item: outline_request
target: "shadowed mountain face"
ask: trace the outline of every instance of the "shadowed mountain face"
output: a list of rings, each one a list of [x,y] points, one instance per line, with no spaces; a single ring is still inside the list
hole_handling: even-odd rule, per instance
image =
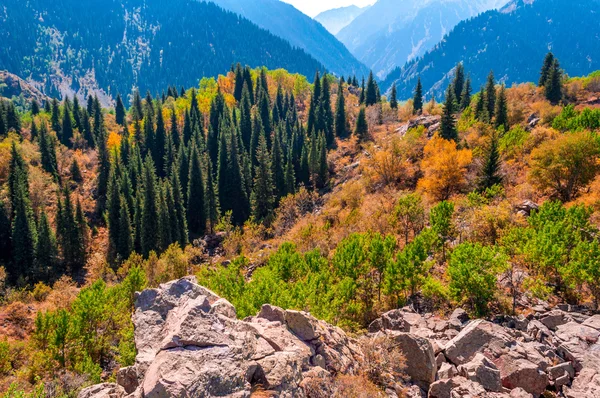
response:
[[[255,67],[264,65],[270,68],[283,68],[312,76],[316,69],[322,69],[323,65],[302,50],[294,48],[287,42],[258,27],[249,21],[209,3],[186,0],[165,1],[155,0],[96,0],[84,2],[77,0],[46,1],[40,0],[23,1],[8,0],[4,3],[4,12],[0,26],[0,68],[37,83],[44,93],[51,96],[96,93],[107,102],[118,93],[130,93],[136,85],[142,91],[150,90],[155,93],[172,84],[179,86],[195,86],[203,76],[215,76],[237,62]]]
[[[239,14],[272,33],[286,40],[294,46],[304,50],[322,63],[330,72],[340,75],[356,74],[360,76],[368,75],[369,70],[351,54],[348,49],[319,23],[288,4],[277,0],[210,0],[224,8]],[[314,72],[308,75],[313,76]]]
[[[338,38],[348,46],[355,56],[373,70],[379,77],[383,78],[394,68],[422,55],[436,44],[461,21],[502,5],[506,3],[506,0],[435,0],[415,1],[411,0],[400,2],[388,0],[380,0],[368,10],[359,16],[338,34]]]
[[[490,11],[458,24],[436,47],[422,57],[392,71],[382,85],[387,90],[396,81],[399,98],[410,98],[420,75],[425,93],[440,98],[453,75],[453,69],[458,62],[463,62],[466,70],[472,76],[474,90],[483,85],[490,70],[494,70],[497,79],[508,84],[538,80],[541,61],[551,49],[561,62],[561,66],[569,75],[584,75],[600,68],[600,59],[596,56],[600,51],[600,38],[597,33],[600,4],[597,0],[515,0],[499,11]]]
[[[316,16],[314,19],[319,22],[331,33],[335,35],[342,29],[347,26],[360,15],[368,9],[368,6],[363,8],[353,5],[351,6],[338,8],[325,11]]]

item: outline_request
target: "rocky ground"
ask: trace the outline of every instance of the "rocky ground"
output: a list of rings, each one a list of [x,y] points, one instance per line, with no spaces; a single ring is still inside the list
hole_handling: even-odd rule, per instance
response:
[[[265,305],[257,316],[237,321],[235,309],[229,302],[195,283],[194,278],[185,278],[138,294],[133,320],[135,325],[135,341],[138,351],[135,366],[120,369],[115,384],[102,384],[83,389],[79,398],[198,397],[249,397],[257,390],[266,390],[275,397],[312,397],[309,387],[336,375],[357,373],[364,358],[360,342],[346,335],[341,329],[316,319],[309,314]],[[457,309],[447,320],[428,314],[420,315],[406,308],[388,312],[369,326],[369,334],[360,339],[375,339],[385,336],[395,342],[406,358],[406,372],[409,377],[402,390],[392,385],[386,392],[392,398],[404,394],[408,397],[453,398],[465,397],[502,398],[548,397],[585,398],[600,398],[600,315],[591,315],[582,308],[568,306],[552,309],[540,304],[528,317],[499,317],[493,320],[471,320],[463,310]]]

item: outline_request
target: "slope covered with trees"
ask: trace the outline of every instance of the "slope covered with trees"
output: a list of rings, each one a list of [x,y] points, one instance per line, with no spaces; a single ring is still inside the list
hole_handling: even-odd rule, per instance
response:
[[[203,76],[215,76],[236,62],[257,66],[264,65],[273,69],[281,67],[308,75],[324,68],[321,64],[302,50],[294,48],[287,42],[259,28],[247,20],[232,13],[224,11],[214,4],[189,0],[162,1],[118,0],[84,2],[69,0],[59,2],[10,0],[3,3],[4,9],[0,26],[0,40],[3,44],[0,53],[0,67],[25,79],[37,82],[44,93],[55,97],[62,94],[86,96],[90,92],[97,92],[102,103],[107,104],[119,93],[130,94],[133,87],[138,87],[143,94],[147,90],[156,93],[171,84],[180,87],[195,86]]]
[[[538,80],[539,61],[550,48],[561,60],[561,65],[567,73],[574,76],[587,74],[600,68],[600,61],[594,55],[600,51],[600,41],[596,35],[588,33],[597,30],[597,15],[600,11],[600,3],[595,0],[536,0],[532,2],[519,0],[513,0],[500,11],[490,11],[458,24],[436,47],[423,56],[391,72],[382,84],[386,91],[396,82],[399,97],[406,99],[412,97],[412,91],[420,76],[427,97],[434,96],[441,98],[457,63],[461,61],[470,72],[474,89],[484,84],[489,71],[493,69],[497,77],[508,86],[514,83]]]

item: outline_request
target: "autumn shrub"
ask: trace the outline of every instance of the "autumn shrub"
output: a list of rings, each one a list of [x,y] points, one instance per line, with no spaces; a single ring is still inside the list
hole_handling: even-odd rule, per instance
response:
[[[48,297],[52,290],[52,288],[46,285],[42,282],[38,282],[34,287],[32,294],[33,296],[36,301],[41,302],[45,301],[47,297]]]
[[[394,340],[391,336],[381,335],[370,339],[362,339],[361,342],[363,357],[360,362],[360,370],[367,378],[371,382],[382,389],[393,386],[407,377],[404,371],[407,365],[406,359],[398,344]]]

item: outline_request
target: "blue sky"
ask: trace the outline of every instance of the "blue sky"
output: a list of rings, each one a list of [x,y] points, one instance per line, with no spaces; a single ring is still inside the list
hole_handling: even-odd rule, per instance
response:
[[[320,12],[335,8],[351,5],[363,6],[372,4],[376,1],[372,0],[281,0],[294,5],[298,9],[308,15],[313,17],[320,13]]]

